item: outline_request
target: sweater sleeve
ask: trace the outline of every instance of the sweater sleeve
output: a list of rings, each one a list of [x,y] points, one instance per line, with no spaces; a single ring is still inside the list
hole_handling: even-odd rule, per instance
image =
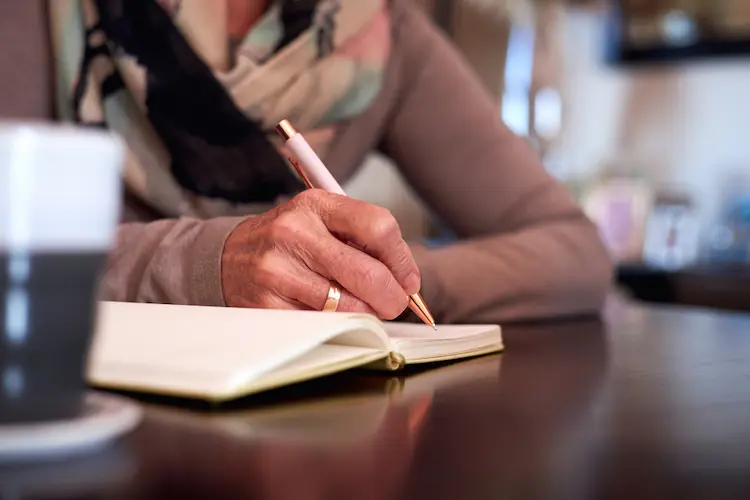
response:
[[[146,223],[132,222],[121,224],[118,229],[116,243],[110,253],[106,268],[101,279],[98,296],[103,300],[220,306],[225,306],[221,281],[221,256],[226,238],[244,218],[224,217],[205,220],[186,218],[163,220]]]
[[[394,61],[398,75],[397,96],[384,129],[382,149],[397,164],[411,186],[426,203],[459,237],[459,242],[431,249],[415,242],[412,247],[423,276],[423,295],[439,322],[502,322],[596,312],[602,305],[611,280],[612,265],[596,229],[564,187],[547,173],[529,146],[502,123],[498,107],[452,45],[438,31],[423,14],[406,1],[394,0]]]

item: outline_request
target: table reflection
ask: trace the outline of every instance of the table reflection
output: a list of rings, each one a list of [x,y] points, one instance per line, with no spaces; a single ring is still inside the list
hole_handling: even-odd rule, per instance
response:
[[[370,434],[362,433],[349,439],[330,440],[316,439],[298,433],[267,435],[239,434],[236,419],[228,426],[221,422],[216,426],[199,417],[155,412],[131,438],[130,444],[140,457],[140,469],[136,479],[137,498],[251,498],[296,499],[349,498],[396,498],[408,476],[424,422],[428,419],[432,400],[429,394],[407,401],[388,405]]]
[[[589,445],[578,431],[589,425],[589,417],[595,410],[606,379],[608,364],[607,332],[603,323],[597,319],[563,324],[543,324],[505,327],[504,335],[508,351],[502,356],[499,384],[474,384],[460,391],[450,391],[435,399],[430,419],[424,430],[422,446],[418,449],[407,498],[485,498],[544,497],[555,488],[574,488],[573,471],[559,465],[574,456],[587,454]]]

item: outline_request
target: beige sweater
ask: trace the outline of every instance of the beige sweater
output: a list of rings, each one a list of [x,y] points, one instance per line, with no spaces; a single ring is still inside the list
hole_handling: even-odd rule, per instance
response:
[[[374,106],[343,128],[325,161],[336,178],[343,182],[354,173],[369,151],[378,149],[392,158],[416,194],[461,237],[459,242],[439,248],[427,248],[414,241],[411,246],[423,276],[423,296],[439,322],[496,322],[596,312],[601,306],[611,281],[612,265],[594,227],[562,185],[549,176],[526,143],[503,126],[497,106],[453,47],[409,1],[393,0],[393,50],[387,71],[386,83]],[[223,305],[220,264],[224,240],[242,218],[228,217],[205,220],[164,218],[126,195],[123,225],[102,282],[101,297],[111,300]],[[0,7],[0,44],[13,48],[17,71],[0,81],[0,115],[7,117],[50,117],[50,66],[41,0],[26,1]]]

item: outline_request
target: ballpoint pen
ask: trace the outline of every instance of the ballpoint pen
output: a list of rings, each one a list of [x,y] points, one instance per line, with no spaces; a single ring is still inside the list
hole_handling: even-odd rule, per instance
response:
[[[302,135],[295,130],[288,120],[282,120],[275,129],[285,142],[290,151],[297,157],[288,159],[300,176],[307,187],[312,188],[316,187],[326,191],[346,196],[344,191]],[[409,296],[409,308],[424,322],[436,330],[436,324],[432,315],[420,294],[417,293]]]

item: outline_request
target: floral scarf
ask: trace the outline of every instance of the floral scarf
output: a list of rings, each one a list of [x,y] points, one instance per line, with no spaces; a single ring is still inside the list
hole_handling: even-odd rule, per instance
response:
[[[302,189],[301,183],[286,163],[283,148],[273,130],[278,121],[288,118],[324,158],[338,127],[369,108],[379,91],[390,50],[390,27],[386,0],[280,0],[273,3],[244,39],[232,45],[228,33],[225,0],[72,0],[50,2],[53,44],[56,50],[58,111],[61,118],[89,126],[105,127],[118,133],[127,141],[129,152],[123,174],[126,189],[164,215],[206,217],[254,212]]]

